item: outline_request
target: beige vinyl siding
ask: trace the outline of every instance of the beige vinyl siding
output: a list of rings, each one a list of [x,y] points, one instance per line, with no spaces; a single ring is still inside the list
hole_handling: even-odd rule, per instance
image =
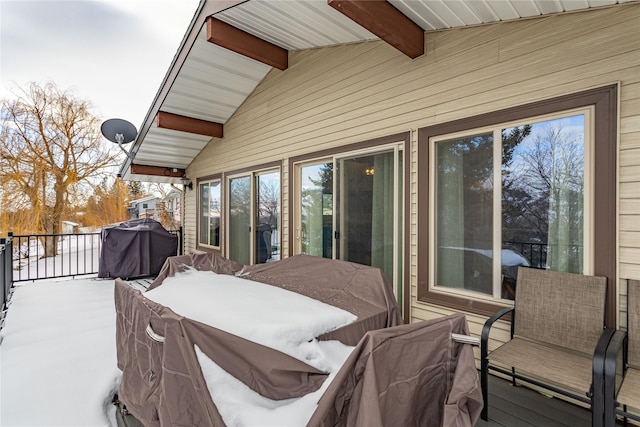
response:
[[[450,313],[448,309],[418,302],[416,296],[417,252],[417,193],[427,191],[418,187],[416,169],[417,129],[423,127],[612,84],[619,84],[619,271],[619,278],[640,279],[640,38],[637,31],[640,25],[640,5],[636,3],[579,12],[426,34],[426,56],[411,60],[381,41],[377,41],[289,53],[290,66],[286,71],[272,70],[224,127],[224,139],[212,140],[188,168],[187,174],[191,179],[282,160],[282,254],[288,254],[289,204],[287,158],[411,130],[410,166],[410,224],[404,224],[410,232],[409,250],[411,291],[411,321],[417,321]],[[185,240],[187,253],[196,249],[196,190],[186,193],[185,220]],[[468,314],[471,331],[479,335],[485,317]],[[495,336],[500,340],[507,336],[508,329],[504,324]]]
[[[620,216],[619,231],[620,278],[640,278],[640,77],[637,71],[635,81],[628,84],[623,84],[620,97],[620,117],[619,196],[619,210]],[[636,54],[636,65],[638,61],[640,54]],[[625,306],[624,302],[621,297],[621,307]],[[627,289],[621,286],[621,293]],[[635,21],[640,25],[640,18]],[[620,320],[625,320],[622,314]],[[636,36],[636,40],[640,38]],[[640,43],[636,41],[636,45]]]

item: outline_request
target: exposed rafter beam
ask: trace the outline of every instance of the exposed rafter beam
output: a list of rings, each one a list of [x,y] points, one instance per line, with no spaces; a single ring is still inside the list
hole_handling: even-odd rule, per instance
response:
[[[385,0],[366,1],[350,0],[328,0],[329,5],[375,35],[413,59],[424,54],[424,30]]]
[[[208,17],[206,22],[207,40],[212,43],[284,71],[288,66],[288,51],[267,41],[259,38],[212,17]]]
[[[157,115],[156,120],[158,128],[168,129],[191,133],[219,138],[223,138],[223,125],[219,123],[202,120],[165,112],[160,111]]]
[[[156,166],[145,165],[135,164],[131,164],[131,174],[136,175],[163,176],[163,177],[180,178],[185,175],[185,169]]]

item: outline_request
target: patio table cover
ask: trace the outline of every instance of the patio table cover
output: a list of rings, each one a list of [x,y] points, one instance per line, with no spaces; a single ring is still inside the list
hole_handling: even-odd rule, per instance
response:
[[[299,292],[359,315],[358,321],[334,331],[321,339],[337,339],[356,347],[320,400],[308,426],[473,426],[483,406],[472,348],[451,340],[451,333],[468,334],[466,319],[460,314],[403,326],[390,287],[378,269],[350,263],[307,256],[297,256],[265,265],[243,266],[213,253],[169,258],[150,288],[160,286],[163,279],[189,267],[209,270],[224,274],[239,273],[242,277]],[[277,400],[301,396],[318,389],[328,375],[297,359],[280,352],[177,314],[167,307],[145,298],[143,293],[118,278],[115,287],[117,356],[119,368],[124,371],[118,397],[145,426],[180,425],[225,427],[224,422],[210,396],[194,350],[195,346],[226,371],[263,396]]]

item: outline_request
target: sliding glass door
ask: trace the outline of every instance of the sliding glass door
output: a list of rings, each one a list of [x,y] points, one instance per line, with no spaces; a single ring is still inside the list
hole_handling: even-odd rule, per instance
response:
[[[401,303],[402,244],[403,180],[402,148],[398,144],[385,148],[345,154],[297,165],[296,170],[297,177],[296,226],[294,252],[355,262],[380,268],[394,288]]]
[[[280,171],[267,171],[254,174],[255,199],[254,230],[254,245],[253,252],[254,256],[253,263],[263,263],[280,259],[279,250],[280,245],[279,238],[280,210],[280,187]]]
[[[243,176],[229,179],[229,231],[228,248],[229,258],[243,264],[251,264],[251,214],[252,210],[251,201],[251,176]]]
[[[280,189],[280,170],[267,170],[228,178],[229,198],[229,207],[228,216],[229,220],[227,253],[229,254],[229,258],[243,264],[263,263],[279,259]]]
[[[333,162],[328,163],[317,163],[301,166],[300,170],[301,182],[300,206],[299,247],[298,253],[302,253],[327,258],[333,258]]]
[[[390,283],[394,283],[394,279],[399,252],[398,237],[401,232],[402,192],[402,182],[398,173],[401,166],[399,153],[395,150],[383,152],[336,159],[337,168],[336,227],[336,258],[381,268],[385,274]]]

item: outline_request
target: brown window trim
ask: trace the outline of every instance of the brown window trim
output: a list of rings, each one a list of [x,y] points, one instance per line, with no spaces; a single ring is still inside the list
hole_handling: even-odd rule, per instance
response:
[[[583,107],[594,106],[595,144],[594,153],[597,164],[595,165],[594,236],[594,275],[608,277],[607,300],[605,326],[616,328],[616,291],[617,287],[616,266],[616,164],[617,142],[617,108],[618,86],[614,84],[581,92],[488,113],[468,118],[418,129],[417,164],[418,188],[422,190],[423,197],[418,197],[417,235],[418,243],[417,299],[421,302],[434,304],[487,316],[493,314],[504,305],[430,290],[428,280],[429,238],[429,141],[431,137],[467,130]]]
[[[295,237],[295,230],[293,226],[295,191],[293,171],[295,164],[309,160],[331,157],[342,153],[370,148],[398,142],[404,142],[403,155],[404,179],[403,187],[404,191],[404,232],[403,239],[404,243],[403,250],[404,255],[403,272],[403,307],[404,319],[408,324],[411,301],[410,251],[411,247],[410,223],[411,215],[410,185],[411,173],[410,167],[411,163],[411,156],[410,143],[411,132],[408,131],[391,135],[309,153],[289,158],[288,162],[289,186],[288,198],[289,204],[288,208],[289,222],[289,241],[288,256],[293,256],[293,244]]]
[[[223,174],[219,173],[215,174],[197,178],[196,181],[196,217],[196,250],[207,252],[212,252],[221,253],[221,246],[217,247],[206,245],[201,244],[199,240],[200,235],[199,231],[200,227],[200,211],[199,213],[200,205],[200,183],[209,181],[220,180],[221,199],[221,203],[224,203],[224,189]],[[222,226],[222,217],[221,219],[221,228]]]
[[[237,175],[245,173],[252,173],[270,169],[279,168],[282,174],[282,170],[283,162],[281,161],[275,161],[267,163],[246,167],[222,173],[224,180],[229,176]]]

